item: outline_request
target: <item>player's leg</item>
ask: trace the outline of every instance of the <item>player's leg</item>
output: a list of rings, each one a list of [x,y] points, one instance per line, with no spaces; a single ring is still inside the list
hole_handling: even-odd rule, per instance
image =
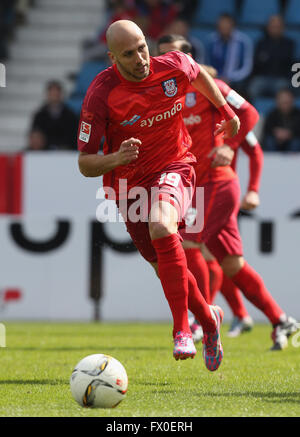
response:
[[[209,302],[212,304],[214,302],[215,298],[217,292],[220,291],[223,278],[223,271],[221,267],[216,259],[207,248],[204,243],[201,243],[201,250],[209,271],[209,280],[210,298]]]
[[[235,285],[223,272],[222,268],[216,259],[203,243],[201,247],[202,252],[207,262],[210,275],[210,303],[213,303],[217,292],[220,291],[226,300],[233,313],[234,317],[227,335],[230,337],[235,337],[241,334],[241,333],[250,331],[253,326],[253,320],[249,315],[243,302],[242,295]]]
[[[188,334],[190,331],[188,323],[188,285],[187,264],[185,256],[177,230],[178,215],[175,207],[166,201],[157,201],[151,207],[149,218],[149,231],[151,239],[157,255],[158,271],[161,282],[173,316],[174,325],[173,328],[173,337],[178,332],[182,331]]]
[[[191,187],[194,182],[194,170],[186,164],[171,164],[152,184],[153,188],[160,188],[151,197],[150,213],[148,218],[149,234],[151,241],[156,253],[158,273],[173,316],[174,324],[173,328],[174,342],[173,356],[177,359],[183,359],[196,354],[188,322],[188,306],[197,317],[202,319],[207,328],[208,348],[204,345],[204,356],[206,365],[209,370],[216,370],[222,361],[223,353],[220,341],[219,326],[223,316],[221,309],[208,306],[198,288],[196,280],[188,270],[184,250],[181,244],[181,238],[177,231],[178,223],[184,216],[191,202],[191,190],[185,189]]]
[[[227,255],[222,262],[222,267],[224,272],[243,293],[250,302],[263,312],[273,325],[273,330],[272,335],[273,345],[272,350],[280,350],[286,347],[288,336],[297,331],[297,322],[292,318],[287,316],[275,300],[267,289],[261,276],[241,257]]]
[[[241,291],[250,302],[263,312],[273,325],[274,329],[272,337],[273,341],[273,349],[283,349],[287,344],[287,336],[296,330],[296,320],[288,318],[266,288],[260,275],[244,260],[243,255],[242,241],[239,232],[237,220],[237,214],[239,206],[240,191],[238,180],[235,179],[228,182],[226,189],[222,194],[224,196],[231,196],[235,201],[236,206],[226,224],[218,234],[213,236],[205,242],[208,248],[218,260],[222,267],[223,271]],[[286,331],[286,335],[282,334]]]
[[[183,248],[184,248],[187,261],[188,268],[194,276],[197,282],[198,287],[201,292],[207,303],[211,303],[210,300],[209,277],[209,272],[206,261],[203,256],[200,248],[200,244],[194,241],[188,240],[184,240],[182,243]]]
[[[225,298],[233,313],[234,317],[232,321],[231,325],[227,334],[230,337],[236,337],[245,332],[251,331],[253,327],[253,321],[248,312],[244,304],[241,292],[233,282],[224,274],[222,283],[220,291]]]
[[[188,297],[189,291],[187,261],[181,243],[181,239],[178,233],[178,225],[187,209],[191,201],[194,189],[195,175],[193,168],[186,164],[171,164],[159,175],[152,181],[150,210],[148,218],[149,233],[151,241],[156,253],[158,274],[173,317],[173,331],[174,345],[173,354],[176,359],[184,359],[194,356],[196,352],[188,322]]]

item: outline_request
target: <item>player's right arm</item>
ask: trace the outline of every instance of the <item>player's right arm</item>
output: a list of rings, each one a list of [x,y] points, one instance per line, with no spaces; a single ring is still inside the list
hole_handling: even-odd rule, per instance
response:
[[[139,154],[139,146],[142,142],[138,139],[134,138],[130,138],[122,142],[119,151],[105,155],[94,154],[90,154],[86,152],[80,152],[78,162],[80,171],[84,176],[89,177],[96,177],[101,176],[116,168],[120,166],[127,165],[137,159]]]
[[[106,130],[109,123],[109,110],[107,102],[109,93],[114,84],[111,80],[110,73],[105,70],[102,74],[98,75],[89,87],[82,106],[78,131],[78,146],[79,154],[78,163],[80,172],[87,177],[99,177],[111,171],[120,166],[127,165],[138,158],[139,150],[140,140],[135,138],[129,138],[123,141],[117,151],[115,146],[110,153],[98,154],[102,137],[106,134]]]

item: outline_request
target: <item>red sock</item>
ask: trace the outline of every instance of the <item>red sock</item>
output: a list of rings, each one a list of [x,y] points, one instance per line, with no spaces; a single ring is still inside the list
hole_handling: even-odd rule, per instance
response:
[[[192,273],[188,269],[188,282],[189,286],[188,305],[189,310],[193,313],[198,322],[200,323],[205,333],[206,332],[215,332],[216,328],[216,324],[211,314],[210,309],[208,304],[199,290],[197,284],[196,280]]]
[[[196,248],[189,248],[184,250],[186,255],[188,268],[195,278],[197,282],[198,288],[207,302],[209,303],[210,294],[209,293],[209,273],[207,265],[205,260],[202,254],[200,249]]]
[[[243,293],[250,302],[262,311],[271,322],[272,324],[276,324],[280,322],[279,318],[284,312],[278,305],[273,298],[266,288],[262,279],[258,273],[249,265],[245,262],[244,266],[240,269],[238,273],[231,278],[234,283]]]
[[[165,237],[153,240],[152,242],[157,254],[158,270],[163,289],[171,310],[173,317],[173,336],[179,331],[190,332],[188,320],[188,294],[189,292],[187,263],[184,251],[181,244],[178,234],[172,234]]]
[[[232,281],[232,280],[225,275],[223,275],[223,280],[221,288],[221,292],[225,298],[229,305],[234,315],[235,316],[241,319],[249,315],[245,306],[243,302],[241,294],[239,290],[236,286]]]
[[[209,271],[210,294],[210,299],[208,303],[213,304],[215,297],[217,292],[220,291],[223,278],[223,271],[217,260],[209,260],[211,261],[206,261]]]

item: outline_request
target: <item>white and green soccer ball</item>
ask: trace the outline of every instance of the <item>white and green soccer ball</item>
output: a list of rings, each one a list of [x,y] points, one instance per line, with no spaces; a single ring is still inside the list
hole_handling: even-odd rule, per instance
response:
[[[93,354],[82,359],[75,367],[72,373],[70,380],[71,391],[74,398],[82,407],[107,408],[112,408],[117,406],[124,398],[127,391],[128,383],[128,379],[126,371],[122,364],[117,360],[109,355],[101,354]]]

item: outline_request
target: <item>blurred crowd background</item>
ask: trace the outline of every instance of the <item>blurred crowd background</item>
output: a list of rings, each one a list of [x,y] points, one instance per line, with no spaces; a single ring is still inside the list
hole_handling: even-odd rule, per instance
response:
[[[7,68],[7,87],[0,90],[0,152],[6,153],[24,150],[76,150],[76,134],[82,101],[89,85],[96,74],[110,65],[106,52],[105,32],[110,23],[119,19],[129,19],[134,21],[144,30],[152,56],[156,54],[156,41],[162,35],[171,33],[182,34],[193,44],[193,56],[199,62],[214,66],[220,77],[255,106],[261,116],[256,132],[265,152],[300,152],[300,89],[292,85],[292,66],[300,61],[300,0],[105,0],[0,0],[0,60]]]

